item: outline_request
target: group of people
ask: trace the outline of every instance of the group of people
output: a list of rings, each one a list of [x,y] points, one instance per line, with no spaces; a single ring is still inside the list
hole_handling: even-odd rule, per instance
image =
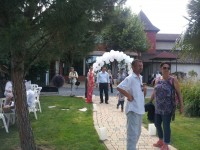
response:
[[[15,112],[15,104],[13,92],[13,88],[12,81],[9,80],[6,82],[4,95],[6,99],[3,106],[4,113],[5,113]],[[35,103],[35,94],[34,92],[31,88],[31,83],[26,81],[25,80],[25,84],[27,99],[27,103],[28,107],[32,107]]]
[[[127,98],[126,108],[125,111],[127,118],[127,150],[136,150],[136,145],[139,139],[141,133],[142,119],[143,114],[145,114],[145,98],[147,91],[146,83],[144,85],[141,74],[143,70],[143,61],[136,59],[132,62],[132,67],[133,73],[129,75],[124,77],[119,83],[117,87],[118,93],[117,92],[118,100],[117,109],[121,104],[121,111],[123,111],[123,108],[125,97]],[[160,69],[162,76],[157,77],[154,84],[154,89],[151,96],[150,102],[155,101],[155,114],[154,119],[159,139],[153,146],[158,147],[162,150],[169,150],[168,146],[170,142],[171,133],[170,124],[174,111],[175,106],[174,97],[175,92],[179,100],[180,106],[180,113],[184,112],[183,111],[183,99],[180,90],[179,84],[177,78],[173,77],[170,73],[170,69],[171,65],[167,62],[162,62],[160,65]],[[110,71],[106,72],[107,68],[104,66],[100,72],[96,76],[96,83],[95,80],[95,75],[93,71],[93,67],[91,66],[87,75],[87,95],[86,102],[91,104],[92,100],[92,95],[95,85],[99,87],[100,95],[100,104],[104,103],[108,104],[109,97],[108,94],[109,87],[111,88],[112,77]],[[103,96],[103,92],[105,95],[105,101]],[[113,93],[113,87],[111,91]]]
[[[87,91],[86,102],[88,103],[92,103],[92,98],[94,87],[99,87],[100,95],[100,104],[104,102],[103,94],[105,94],[105,99],[105,103],[108,104],[109,95],[108,93],[110,88],[112,94],[113,92],[113,78],[110,70],[107,71],[107,69],[104,65],[101,70],[96,76],[96,82],[95,79],[95,73],[93,72],[93,68],[91,65],[90,68],[87,74]]]
[[[170,75],[170,63],[166,62],[160,63],[160,69],[162,74],[155,82],[154,88],[153,92],[151,96],[151,101],[155,100],[155,124],[157,131],[159,139],[153,146],[158,147],[162,150],[169,150],[170,137],[171,135],[170,124],[174,110],[174,93],[176,93],[179,99],[180,105],[180,113],[184,112],[183,111],[183,101],[179,85],[178,80]],[[127,121],[127,150],[136,150],[136,145],[140,136],[141,132],[142,121],[142,117],[145,112],[144,107],[144,99],[147,91],[146,87],[143,83],[141,73],[143,69],[143,64],[141,60],[135,59],[132,63],[132,67],[133,73],[127,77],[118,85],[117,90],[124,95],[127,99],[126,111]],[[161,127],[163,123],[163,128]],[[172,81],[174,82],[169,82]]]

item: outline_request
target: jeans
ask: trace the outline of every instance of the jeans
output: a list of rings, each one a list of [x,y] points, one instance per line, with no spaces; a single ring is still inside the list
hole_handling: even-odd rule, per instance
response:
[[[171,131],[170,126],[171,118],[171,114],[164,115],[156,114],[155,115],[155,124],[157,131],[159,139],[163,139],[165,144],[169,144],[170,142]],[[163,129],[162,127],[161,123],[162,124],[163,122]]]
[[[136,145],[139,139],[141,133],[142,119],[142,115],[138,114],[134,112],[131,111],[127,113],[127,150],[136,150]]]

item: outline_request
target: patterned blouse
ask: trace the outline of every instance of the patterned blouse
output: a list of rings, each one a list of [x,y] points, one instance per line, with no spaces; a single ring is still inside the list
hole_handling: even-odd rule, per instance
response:
[[[173,109],[172,98],[172,94],[174,89],[173,88],[171,84],[170,83],[171,77],[169,77],[168,80],[159,80],[156,85],[155,88],[155,113],[157,114],[164,115],[171,114]]]

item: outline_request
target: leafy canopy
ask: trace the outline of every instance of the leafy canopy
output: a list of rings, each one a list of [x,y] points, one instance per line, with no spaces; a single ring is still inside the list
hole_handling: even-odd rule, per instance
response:
[[[199,43],[200,37],[200,4],[200,0],[191,0],[189,4],[187,6],[188,10],[189,18],[185,18],[189,21],[188,26],[186,31],[182,36],[177,42],[178,47],[180,47],[182,51],[182,54],[186,55],[190,54],[193,58],[199,58],[200,56],[200,41]]]
[[[85,55],[90,51],[93,50],[94,42],[94,37],[95,31],[99,25],[103,25],[104,18],[111,11],[115,4],[120,4],[125,2],[125,0],[0,0],[0,48],[1,56],[4,58],[10,59],[11,55],[20,58],[19,61],[25,64],[26,71],[28,70],[32,64],[36,62],[40,59],[44,60],[55,59],[60,58],[64,54],[75,59],[79,59]],[[79,54],[80,57],[74,57],[74,54]]]
[[[123,51],[128,50],[142,52],[147,50],[148,48],[147,40],[146,37],[143,26],[138,17],[134,14],[132,14],[130,9],[125,8],[125,9],[118,7],[116,7],[116,8],[111,16],[112,16],[112,20],[110,20],[109,24],[103,29],[102,34],[104,40],[108,47],[108,49],[120,50]]]

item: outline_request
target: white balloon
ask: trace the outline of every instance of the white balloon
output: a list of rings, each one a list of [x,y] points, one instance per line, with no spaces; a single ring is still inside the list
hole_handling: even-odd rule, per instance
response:
[[[113,62],[115,60],[112,58],[110,58],[110,62]]]
[[[105,64],[104,63],[102,60],[99,64],[100,68],[101,67]]]
[[[115,51],[113,50],[111,50],[110,53],[115,53]]]
[[[108,60],[106,60],[105,63],[108,64],[111,62]]]
[[[102,66],[106,64],[110,64],[109,63],[114,61],[114,60],[118,61],[118,66],[119,70],[121,68],[127,68],[130,73],[132,73],[132,71],[131,64],[134,59],[135,58],[129,58],[131,57],[122,52],[111,50],[110,52],[106,52],[101,56],[96,58],[96,62],[93,65],[94,70],[95,72],[101,69]]]
[[[131,64],[133,62],[134,58],[130,58]]]

